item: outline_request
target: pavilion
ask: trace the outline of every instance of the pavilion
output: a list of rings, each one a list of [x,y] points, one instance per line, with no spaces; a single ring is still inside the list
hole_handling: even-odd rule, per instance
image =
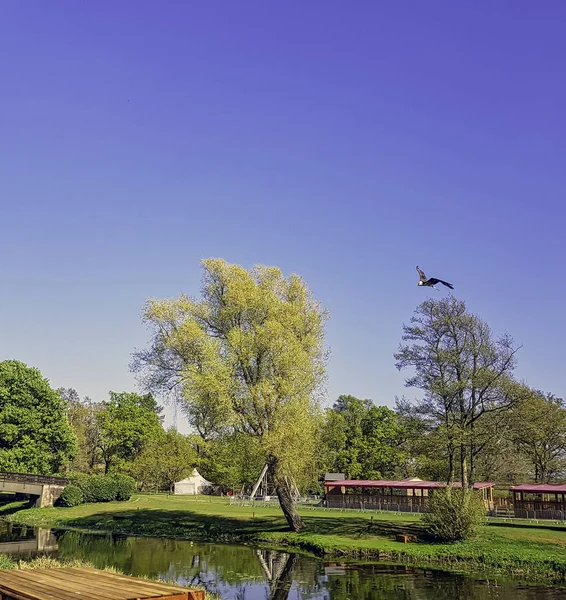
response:
[[[512,487],[510,490],[513,495],[513,506],[515,516],[519,518],[539,518],[543,519],[547,518],[552,519],[558,518],[563,519],[566,512],[566,485],[554,484],[542,484],[522,484]]]
[[[394,510],[410,512],[426,512],[429,495],[437,489],[446,487],[447,483],[434,481],[426,481],[416,478],[410,478],[402,481],[384,480],[342,480],[325,482],[326,504],[328,508],[343,508],[385,510]],[[493,489],[496,483],[488,482],[479,482],[473,484],[473,489],[480,492],[485,506],[488,511],[493,509]],[[454,483],[453,487],[461,487],[461,483]]]

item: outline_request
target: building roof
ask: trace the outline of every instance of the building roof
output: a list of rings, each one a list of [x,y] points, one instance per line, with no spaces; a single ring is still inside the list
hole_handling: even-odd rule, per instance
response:
[[[525,492],[530,493],[553,493],[566,494],[566,484],[521,484],[511,488],[511,491]]]
[[[195,482],[210,484],[212,483],[207,480],[198,472],[196,468],[192,472],[191,476],[187,477],[180,481],[174,483],[176,484],[187,483],[197,483]]]
[[[325,481],[334,480],[344,480],[345,474],[343,473],[326,473],[325,476]]]
[[[432,489],[445,487],[446,483],[442,482],[426,481],[419,480],[417,481],[404,481],[382,480],[339,480],[326,482],[324,486],[338,486],[351,488],[356,487],[388,488],[405,489]],[[495,486],[495,483],[489,482],[478,482],[473,484],[474,489],[481,489]],[[461,482],[454,482],[453,487],[461,487]]]

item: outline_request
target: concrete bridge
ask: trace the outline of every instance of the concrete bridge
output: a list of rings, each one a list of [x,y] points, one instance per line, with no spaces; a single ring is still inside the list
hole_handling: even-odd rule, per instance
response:
[[[0,492],[8,492],[26,494],[36,498],[35,507],[44,507],[53,506],[54,502],[59,498],[63,489],[69,482],[68,478],[61,477],[9,472],[0,472]]]

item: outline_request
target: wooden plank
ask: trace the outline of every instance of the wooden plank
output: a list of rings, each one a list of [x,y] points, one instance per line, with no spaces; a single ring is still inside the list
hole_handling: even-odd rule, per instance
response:
[[[166,589],[158,582],[137,579],[106,572],[94,571],[89,573],[78,571],[66,574],[72,577],[75,585],[83,587],[96,586],[106,591],[109,597],[115,600],[128,600],[133,597],[138,598],[160,598],[164,596],[182,592],[185,593],[184,599],[186,599],[186,589],[175,586],[170,589]]]
[[[152,585],[156,585],[161,588],[179,591],[185,589],[180,586],[175,585],[159,581],[142,579],[131,576],[109,571],[104,571],[90,567],[65,567],[64,570],[70,572],[80,574],[89,574],[97,578],[101,577],[104,578],[119,579]]]
[[[29,584],[20,578],[7,577],[4,573],[0,573],[0,592],[5,595],[21,600],[76,600],[77,596],[69,598],[66,594],[62,594],[56,590],[49,590],[40,585]]]
[[[17,571],[10,579],[10,586],[19,591],[35,598],[42,598],[46,595],[53,596],[62,600],[75,600],[80,597],[86,600],[108,600],[108,595],[99,595],[83,590],[77,597],[77,589],[67,584],[61,585],[58,581],[32,570],[30,571]],[[7,576],[0,576],[0,581],[4,581]]]
[[[194,590],[150,580],[143,580],[127,576],[90,569],[64,568],[62,569],[42,569],[30,571],[8,571],[0,572],[0,582],[4,581],[4,587],[10,587],[10,592],[14,592],[14,585],[20,585],[19,593],[35,595],[38,591],[38,585],[41,586],[42,595],[52,595],[54,589],[60,598],[63,591],[75,598],[80,597],[91,600],[100,600],[109,598],[113,600],[124,600],[132,598],[162,598],[166,596],[180,596],[186,600],[190,592],[197,592],[197,598],[201,595],[199,590]]]
[[[0,570],[0,593],[21,600],[148,600],[152,599],[171,600],[204,600],[204,591],[191,589],[152,580],[145,580],[90,568],[66,568],[44,569],[15,571],[11,570]]]
[[[168,594],[172,594],[187,593],[187,588],[182,587],[153,580],[147,580],[136,578],[130,576],[88,568],[83,568],[76,567],[68,569],[80,577],[88,576],[98,582],[102,579],[106,580],[116,586],[120,586],[142,588],[156,594],[154,597],[159,597]]]
[[[134,596],[139,597],[156,597],[156,594],[146,588],[135,586],[131,586],[126,590],[118,584],[109,582],[106,580],[84,579],[76,577],[70,579],[62,574],[53,574],[51,581],[55,584],[60,580],[62,589],[66,585],[71,587],[71,589],[85,597],[87,593],[85,590],[97,589],[105,600],[109,598],[116,600],[126,600]]]
[[[23,571],[19,572],[19,579],[32,584],[39,584],[42,588],[49,591],[53,590],[57,593],[65,592],[70,598],[77,597],[77,593],[86,600],[107,600],[110,591],[100,590],[100,585],[95,585],[83,586],[67,578],[57,569],[49,569],[48,572],[45,570],[37,570]]]
[[[135,580],[126,587],[123,582],[113,581],[109,581],[106,576],[106,572],[100,572],[100,574],[84,574],[52,569],[50,575],[52,581],[60,581],[66,585],[71,585],[76,589],[91,589],[95,588],[104,593],[104,598],[108,598],[109,595],[115,598],[126,598],[131,597],[132,593],[138,594],[145,594],[150,597],[153,593],[160,592],[145,585],[143,580]]]

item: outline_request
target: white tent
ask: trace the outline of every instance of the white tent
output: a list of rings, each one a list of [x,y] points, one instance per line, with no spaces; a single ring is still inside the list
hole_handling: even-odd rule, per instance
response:
[[[174,484],[174,494],[193,495],[203,493],[204,488],[213,484],[207,481],[195,468],[190,476]]]

